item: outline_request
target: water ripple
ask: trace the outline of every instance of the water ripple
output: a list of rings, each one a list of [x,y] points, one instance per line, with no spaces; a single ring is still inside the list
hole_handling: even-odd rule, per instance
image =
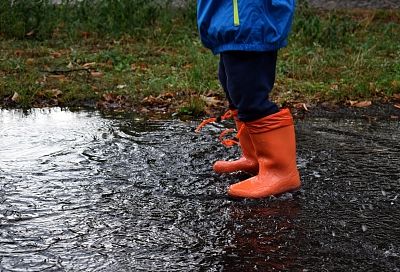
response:
[[[248,177],[244,174],[218,175],[212,172],[212,163],[218,159],[232,159],[238,156],[238,148],[225,149],[217,140],[220,128],[208,127],[200,134],[193,133],[197,122],[167,121],[144,121],[129,117],[104,116],[96,112],[74,112],[58,109],[42,109],[25,113],[18,111],[0,111],[0,271],[275,271],[366,270],[395,271],[400,267],[398,235],[399,222],[400,168],[399,150],[400,130],[398,122],[384,122],[372,125],[361,120],[333,120],[317,118],[297,122],[298,162],[304,187],[298,194],[260,200],[237,200],[228,198],[225,191],[228,185]]]

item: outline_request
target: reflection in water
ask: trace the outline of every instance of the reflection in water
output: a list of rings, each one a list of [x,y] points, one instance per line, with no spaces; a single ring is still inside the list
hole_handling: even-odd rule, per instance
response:
[[[251,203],[242,202],[234,203],[230,209],[230,220],[227,227],[232,230],[232,237],[231,244],[227,247],[223,260],[225,271],[294,271],[298,265],[300,241],[304,240],[304,237],[300,237],[302,233],[299,228],[297,218],[300,208],[299,201],[295,199],[285,199],[266,202],[262,203],[258,201]]]
[[[397,122],[368,123],[362,120],[348,120],[334,121],[324,118],[298,121],[296,126],[298,142],[298,162],[304,186],[300,194],[271,199],[249,201],[228,199],[226,195],[226,187],[244,176],[240,175],[215,175],[210,167],[216,159],[231,159],[238,155],[237,148],[226,149],[216,141],[221,130],[210,126],[201,134],[194,133],[195,123],[176,121],[143,121],[131,116],[104,116],[96,112],[73,112],[57,109],[31,110],[27,115],[18,111],[0,111],[0,271],[308,271],[397,271],[400,266],[400,246],[398,240],[399,219],[400,165],[400,128]]]

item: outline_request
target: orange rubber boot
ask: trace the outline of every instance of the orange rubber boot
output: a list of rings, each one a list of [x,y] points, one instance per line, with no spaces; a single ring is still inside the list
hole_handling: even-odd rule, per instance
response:
[[[287,108],[276,113],[254,121],[245,123],[255,148],[259,165],[259,171],[258,175],[230,186],[228,190],[228,194],[233,197],[254,198],[260,198],[280,194],[298,189],[301,185],[299,174],[296,163],[296,153],[295,134],[292,116]]]
[[[237,131],[242,129],[238,137],[239,139],[239,144],[242,152],[242,156],[238,160],[230,161],[218,161],[214,163],[213,168],[216,173],[230,173],[238,171],[243,171],[252,174],[258,174],[258,163],[255,151],[250,136],[246,127],[241,128],[245,124],[239,120],[238,120],[237,116],[237,112],[235,112],[234,115]]]

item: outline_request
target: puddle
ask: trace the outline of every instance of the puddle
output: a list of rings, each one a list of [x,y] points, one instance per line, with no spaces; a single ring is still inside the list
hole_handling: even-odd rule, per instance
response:
[[[232,200],[225,195],[228,185],[245,178],[245,174],[219,175],[212,173],[211,164],[218,159],[236,157],[237,148],[226,149],[218,143],[219,128],[209,126],[200,134],[194,133],[196,122],[138,120],[133,117],[116,117],[104,116],[97,112],[74,112],[58,109],[32,110],[26,114],[19,111],[0,111],[0,271],[333,271],[400,271],[400,195],[400,127],[398,121],[370,123],[366,121],[354,119],[340,121],[326,118],[307,118],[296,122],[298,145],[298,164],[303,184],[302,190],[296,195],[287,194],[278,199],[250,200]]]

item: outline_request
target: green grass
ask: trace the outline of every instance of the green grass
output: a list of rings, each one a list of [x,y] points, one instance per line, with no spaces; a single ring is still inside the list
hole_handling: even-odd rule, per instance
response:
[[[0,22],[0,102],[1,107],[75,106],[96,105],[100,108],[112,107],[128,110],[137,109],[166,111],[192,115],[201,114],[209,105],[201,99],[202,95],[210,95],[224,99],[217,78],[218,57],[213,55],[200,44],[195,23],[195,9],[193,5],[186,10],[175,9],[164,3],[158,4],[150,1],[99,1],[97,5],[90,1],[83,1],[77,6],[73,7],[65,0],[62,5],[50,8],[47,1],[20,1],[14,6],[6,6],[10,1],[1,1]],[[297,11],[288,47],[280,50],[276,85],[272,97],[279,103],[318,103],[322,102],[341,103],[351,100],[372,100],[387,101],[400,91],[400,11],[335,11],[325,12],[313,10],[302,3]],[[11,100],[15,93],[19,95],[17,99]]]
[[[292,36],[288,47],[282,50],[279,67],[278,82],[283,82],[277,90],[295,99],[297,95],[302,95],[309,99],[316,101],[326,101],[343,102],[347,100],[376,99],[388,99],[394,94],[400,92],[399,84],[400,76],[399,70],[400,44],[396,41],[400,40],[400,11],[343,11],[319,12],[307,10],[304,15],[299,17],[295,22]],[[305,20],[311,21],[311,25],[306,25]],[[279,96],[279,92],[275,92]]]

